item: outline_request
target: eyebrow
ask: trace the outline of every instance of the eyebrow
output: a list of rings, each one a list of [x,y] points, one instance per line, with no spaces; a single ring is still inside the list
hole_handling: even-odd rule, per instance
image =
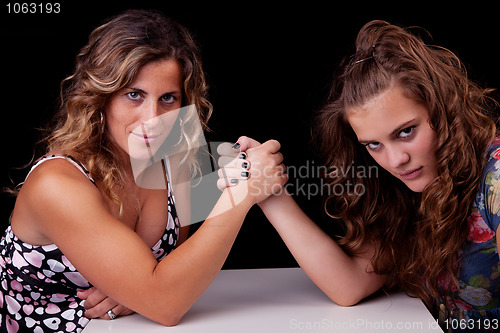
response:
[[[139,88],[133,87],[125,87],[125,89],[134,90],[132,91],[140,92],[140,93],[145,95],[149,94],[145,91]],[[179,94],[180,92],[176,90],[172,90],[174,91],[169,91],[162,94],[162,96],[167,95],[172,95]]]
[[[412,119],[400,125],[394,130],[391,132],[390,136],[394,136],[395,135],[407,127],[413,122],[416,120],[414,119]],[[376,142],[376,140],[359,140],[358,138],[359,143],[363,145],[366,145],[373,142]]]

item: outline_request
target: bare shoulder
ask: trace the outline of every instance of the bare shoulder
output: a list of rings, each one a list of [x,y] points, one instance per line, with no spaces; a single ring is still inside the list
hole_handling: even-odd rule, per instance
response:
[[[67,221],[66,218],[56,218],[63,212],[70,214],[81,209],[82,205],[89,204],[97,208],[104,205],[101,194],[91,181],[77,168],[70,162],[64,159],[54,159],[42,163],[34,169],[24,183],[18,196],[12,217],[12,227],[17,236],[24,241],[31,244],[40,243],[46,243],[51,240],[46,231],[52,227],[56,227],[59,221]]]
[[[47,198],[48,200],[55,199],[62,199],[65,195],[73,193],[95,195],[99,195],[99,192],[92,182],[74,165],[66,159],[54,159],[42,163],[33,170],[24,184],[21,191],[27,198],[35,197],[37,203],[40,199]]]
[[[28,178],[18,198],[22,204],[17,212],[26,214],[27,219],[21,219],[19,214],[20,225],[35,227],[40,235],[44,236],[48,244],[55,244],[64,255],[89,282],[105,294],[128,307],[144,299],[143,303],[151,302],[151,294],[146,287],[151,286],[157,262],[150,249],[135,232],[110,213],[100,192],[87,177],[70,162],[62,159],[54,159],[39,165]]]

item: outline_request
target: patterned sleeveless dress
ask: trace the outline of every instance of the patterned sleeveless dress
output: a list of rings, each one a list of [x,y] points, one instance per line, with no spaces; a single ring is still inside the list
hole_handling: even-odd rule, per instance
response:
[[[9,225],[0,242],[0,332],[32,332],[36,333],[47,332],[81,332],[89,320],[84,315],[83,301],[76,296],[77,291],[87,289],[92,285],[77,271],[55,244],[36,246],[25,243],[18,239]],[[159,261],[175,248],[178,239],[179,225],[170,183],[168,183],[168,220],[166,228],[162,236],[152,249],[155,258]],[[89,173],[81,163],[67,155],[52,155],[40,159],[32,168],[30,172],[40,164],[51,159],[62,158],[72,163],[95,184]]]

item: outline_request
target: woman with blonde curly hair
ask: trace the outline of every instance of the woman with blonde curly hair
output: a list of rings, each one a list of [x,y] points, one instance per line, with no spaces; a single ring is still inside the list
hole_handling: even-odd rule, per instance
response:
[[[224,191],[207,219],[188,240],[180,236],[179,225],[189,225],[190,179],[200,170],[194,156],[211,112],[211,106],[206,97],[206,85],[197,48],[190,34],[179,24],[156,12],[133,10],[115,17],[93,31],[87,44],[78,55],[74,74],[63,81],[60,111],[46,141],[46,154],[35,163],[18,193],[10,224],[0,243],[0,311],[0,330],[11,332],[81,331],[92,317],[110,319],[135,311],[164,325],[175,325],[214,279],[226,258],[247,212],[253,204],[263,200],[270,186],[283,185],[287,177],[278,173],[272,177],[254,177],[248,182],[264,190],[250,193],[244,184],[237,185],[235,190]],[[269,141],[262,147],[241,155],[257,169],[264,168],[283,170],[282,159],[277,141]],[[160,170],[159,177],[149,177],[147,170]],[[153,157],[160,153],[166,155],[156,161]],[[158,180],[163,186],[150,185]]]
[[[383,287],[399,286],[412,295],[420,297],[437,314],[438,308],[445,328],[485,329],[499,327],[500,276],[497,232],[500,221],[500,142],[492,116],[496,103],[488,96],[492,90],[482,90],[469,80],[458,58],[447,49],[426,44],[410,31],[382,21],[371,21],[362,28],[356,40],[356,53],[344,60],[340,67],[327,104],[318,115],[317,134],[328,171],[324,176],[330,192],[325,204],[326,212],[342,226],[343,233],[334,241],[309,219],[288,195],[273,196],[259,204],[305,272],[333,301],[346,306],[353,305]],[[258,145],[255,141],[240,137],[241,150]],[[365,172],[377,166],[379,172]]]

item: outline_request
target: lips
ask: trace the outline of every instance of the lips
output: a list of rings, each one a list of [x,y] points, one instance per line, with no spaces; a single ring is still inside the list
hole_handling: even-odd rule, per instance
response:
[[[159,136],[159,134],[155,134],[139,133],[132,132],[130,133],[139,138],[146,139],[154,139]]]
[[[400,178],[404,180],[411,180],[416,178],[421,174],[422,170],[423,167],[419,167],[419,168],[407,171],[399,174]]]
[[[131,132],[131,135],[137,139],[141,141],[146,143],[146,145],[148,145],[154,141],[160,136],[159,134],[155,134],[139,133]]]

